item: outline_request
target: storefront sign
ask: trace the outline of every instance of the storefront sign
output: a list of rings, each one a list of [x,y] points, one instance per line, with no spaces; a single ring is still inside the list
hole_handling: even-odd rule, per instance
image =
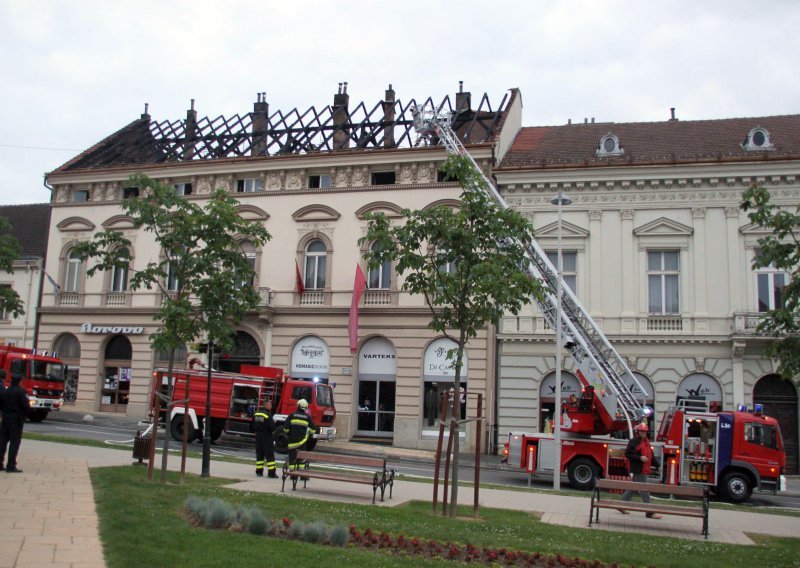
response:
[[[562,370],[561,377],[561,395],[563,400],[567,400],[571,394],[579,398],[581,392],[581,385],[578,379],[572,374]],[[541,386],[541,399],[551,401],[555,399],[556,391],[555,373],[551,372],[544,379]]]
[[[695,373],[688,376],[682,380],[678,388],[677,395],[678,398],[704,400],[709,402],[714,401],[722,403],[722,392],[719,384],[714,378],[709,375],[701,373]]]
[[[625,383],[630,391],[636,398],[641,400],[643,393],[645,400],[651,403],[655,401],[653,386],[649,379],[640,373],[634,372],[635,377],[638,382],[638,387],[635,381],[628,376],[625,377]]]
[[[358,369],[359,375],[389,375],[395,377],[397,370],[397,362],[396,353],[393,345],[389,341],[384,338],[373,338],[366,342],[362,347],[359,354],[359,365]]]
[[[327,378],[329,371],[329,352],[327,344],[320,338],[315,336],[308,336],[303,338],[293,347],[290,371],[291,376],[299,378]]]
[[[445,338],[441,338],[432,342],[426,350],[424,360],[424,368],[423,372],[426,380],[435,380],[446,377],[452,381],[455,374],[454,359],[448,359],[448,351],[457,347],[456,343],[449,339]],[[466,350],[462,358],[461,380],[464,381],[467,377],[468,363]]]
[[[144,327],[111,326],[95,326],[90,323],[83,323],[80,329],[82,333],[91,334],[104,334],[109,333],[131,335],[136,335],[144,333]]]

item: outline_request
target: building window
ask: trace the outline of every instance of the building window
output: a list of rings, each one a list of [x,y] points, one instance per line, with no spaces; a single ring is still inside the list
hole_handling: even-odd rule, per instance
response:
[[[371,268],[369,269],[368,286],[371,289],[389,289],[391,286],[391,269],[392,271],[391,261],[385,260],[379,267]],[[370,248],[371,252],[376,253],[380,248],[379,242],[374,242]]]
[[[175,193],[178,196],[187,196],[192,194],[192,183],[174,183]]]
[[[670,251],[648,251],[648,313],[653,314],[680,314],[679,293],[680,261],[680,253],[676,250]]]
[[[326,271],[327,249],[324,242],[320,240],[313,240],[307,245],[305,253],[305,272],[304,285],[306,289],[324,289],[326,284]]]
[[[788,274],[775,268],[773,262],[769,266],[758,268],[756,272],[756,287],[757,295],[756,302],[757,312],[766,312],[784,307],[783,289],[789,282]],[[760,251],[755,251],[758,256]]]
[[[64,286],[63,288],[64,292],[73,293],[79,292],[80,282],[84,272],[83,261],[78,252],[73,250],[70,253],[67,258],[65,276]]]
[[[0,298],[0,320],[5,321],[10,320],[10,315],[6,309],[5,302]],[[7,284],[0,284],[0,288],[11,289],[11,286]]]
[[[573,251],[562,251],[562,278],[565,285],[569,287],[573,294],[577,294],[577,252]],[[551,251],[546,253],[548,258],[555,268],[558,269],[558,255],[557,251]]]
[[[253,287],[255,282],[256,258],[256,250],[253,244],[248,241],[245,241],[240,244],[240,248],[242,255],[253,272],[240,280],[237,284],[237,288]]]
[[[324,174],[316,174],[308,176],[308,188],[327,188],[332,186],[332,176]]]
[[[620,156],[624,155],[624,150],[621,146],[618,137],[610,133],[602,137],[596,151],[596,156],[601,157],[607,157]]]
[[[123,292],[127,291],[128,281],[129,261],[125,260],[117,264],[115,264],[111,272],[111,283],[110,287],[112,292]],[[126,258],[128,257],[128,248],[124,248],[117,251]]]
[[[764,128],[760,127],[756,127],[749,132],[742,144],[743,149],[747,151],[756,151],[773,150],[774,148],[770,138],[769,132]]]
[[[395,184],[395,171],[388,171],[386,172],[373,172],[371,175],[371,185],[391,185]]]
[[[166,278],[165,285],[168,292],[178,292],[180,284],[178,274],[178,263],[170,260],[169,259],[175,259],[175,261],[179,261],[176,251],[172,251],[168,256],[168,260],[166,267]]]
[[[139,196],[139,187],[127,187],[123,189],[123,199],[128,199],[135,198]]]
[[[237,192],[242,193],[248,193],[252,192],[261,191],[263,187],[261,178],[247,178],[245,179],[240,179],[236,181],[237,185]]]
[[[89,200],[89,191],[85,189],[78,190],[72,190],[72,202],[85,202]]]

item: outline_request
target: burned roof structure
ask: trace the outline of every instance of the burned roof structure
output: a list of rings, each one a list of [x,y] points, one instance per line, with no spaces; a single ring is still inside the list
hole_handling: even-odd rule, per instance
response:
[[[413,130],[413,110],[419,106],[453,113],[453,127],[465,145],[492,142],[502,124],[510,102],[516,94],[516,89],[506,94],[497,107],[493,108],[486,93],[481,97],[476,108],[472,108],[471,94],[460,87],[454,101],[448,96],[437,102],[430,97],[422,101],[411,99],[406,102],[396,99],[391,84],[385,92],[385,98],[370,107],[362,101],[351,109],[346,83],[340,83],[332,104],[319,109],[313,106],[302,112],[296,108],[286,112],[279,110],[271,111],[264,92],[258,94],[252,112],[230,116],[198,117],[192,102],[185,119],[153,121],[146,108],[140,117],[55,170],[60,173],[95,168],[252,157],[307,154],[325,152],[365,151],[415,147],[421,145]],[[435,139],[424,144],[438,144]]]

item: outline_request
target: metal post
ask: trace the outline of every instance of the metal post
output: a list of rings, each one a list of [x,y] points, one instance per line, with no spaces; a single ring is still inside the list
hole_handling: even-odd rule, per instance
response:
[[[213,343],[209,340],[207,352],[207,378],[206,401],[204,423],[204,432],[202,458],[201,478],[210,477],[210,457],[211,435],[211,399],[212,369]]]
[[[475,428],[476,430],[475,453],[474,491],[473,512],[474,516],[478,516],[479,505],[480,473],[481,437],[483,424],[482,417],[482,405],[483,401],[481,393],[478,393],[477,408],[477,419]]]
[[[555,386],[555,406],[553,419],[554,423],[554,462],[553,485],[554,490],[560,490],[562,446],[561,434],[562,378],[562,332],[561,319],[563,280],[562,229],[562,205],[567,205],[572,202],[560,191],[555,199],[550,202],[556,204],[558,213],[557,238],[557,298],[556,321]]]

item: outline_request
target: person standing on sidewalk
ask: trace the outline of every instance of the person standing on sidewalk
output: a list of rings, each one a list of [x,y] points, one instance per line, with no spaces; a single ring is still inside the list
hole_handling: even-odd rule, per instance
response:
[[[12,374],[11,386],[4,391],[2,399],[2,423],[0,423],[0,468],[2,470],[6,455],[6,451],[8,447],[8,457],[6,471],[10,473],[22,472],[17,467],[17,456],[21,441],[24,423],[30,408],[27,395],[20,385],[22,378],[20,374]]]
[[[262,478],[265,462],[268,470],[268,477],[273,478],[277,478],[276,470],[273,431],[275,427],[272,415],[272,405],[271,401],[267,400],[262,408],[258,408],[254,415],[254,422],[256,449],[256,475]]]
[[[626,448],[625,455],[630,464],[630,469],[634,482],[639,482],[643,483],[647,482],[647,476],[650,472],[651,465],[653,460],[653,454],[651,445],[647,436],[649,429],[646,423],[640,423],[634,429],[634,435],[629,442]],[[630,501],[633,495],[633,491],[627,489],[621,496],[621,501]],[[649,493],[644,491],[638,491],[644,503],[650,503],[651,497]],[[661,519],[661,515],[654,513],[646,513],[647,518]],[[626,510],[620,510],[621,513],[628,514]]]

